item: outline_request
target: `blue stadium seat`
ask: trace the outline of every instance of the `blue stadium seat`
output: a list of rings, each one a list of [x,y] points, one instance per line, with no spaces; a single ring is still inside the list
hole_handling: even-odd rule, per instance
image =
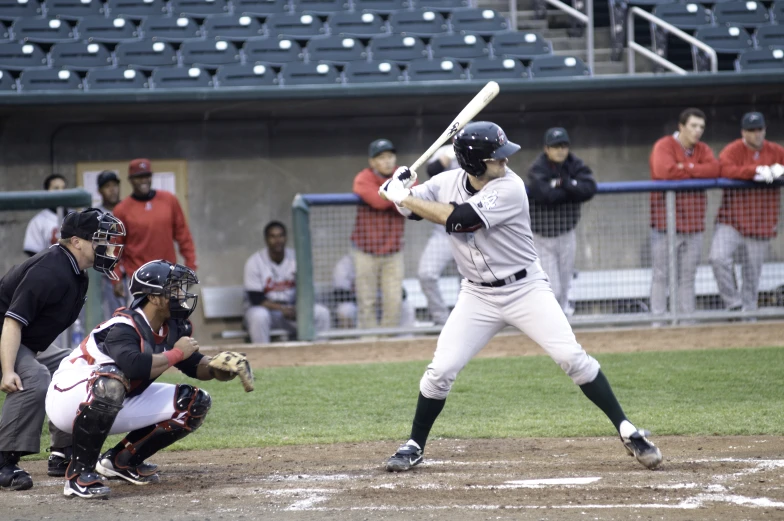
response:
[[[389,32],[387,25],[380,15],[367,12],[363,13],[357,12],[341,12],[330,15],[327,23],[330,34],[357,37],[372,37],[385,34]]]
[[[76,38],[76,33],[73,28],[68,22],[59,19],[51,18],[31,17],[33,18],[20,18],[15,21],[11,28],[15,40],[22,42],[45,43],[52,43],[72,41]]]
[[[137,19],[142,19],[152,16],[160,16],[169,14],[164,0],[107,0],[106,7],[109,11],[110,16],[115,17],[121,16],[126,18]]]
[[[267,18],[265,23],[269,36],[274,37],[308,39],[312,37],[326,34],[327,30],[321,20],[317,16],[309,14],[298,14],[280,14],[272,15]]]
[[[718,60],[718,69],[724,71],[733,71],[735,67],[735,60],[740,53],[753,48],[753,39],[743,27],[733,26],[705,26],[697,29],[695,37],[708,45],[716,51]],[[699,71],[710,71],[709,59],[704,52],[694,47],[694,57]]]
[[[780,25],[770,25],[759,27],[755,32],[754,37],[757,48],[763,49],[770,48],[784,48],[784,25]]]
[[[369,47],[373,61],[387,61],[403,62],[418,59],[427,58],[429,54],[425,45],[421,39],[412,36],[392,35],[374,38],[369,43]]]
[[[202,27],[202,33],[209,39],[223,39],[233,41],[244,41],[250,38],[264,36],[265,32],[262,23],[255,17],[245,14],[240,15],[236,14],[231,14],[212,17],[206,19]]]
[[[169,0],[170,9],[173,16],[188,16],[198,18],[204,18],[217,15],[226,14],[230,12],[229,5],[226,0]]]
[[[469,72],[471,79],[528,79],[529,75],[528,70],[518,58],[478,58],[472,61],[469,66]]]
[[[215,77],[219,88],[234,87],[250,87],[278,85],[279,81],[278,76],[270,64],[256,63],[258,64],[241,64],[225,65],[218,68]]]
[[[568,56],[544,56],[535,58],[531,61],[530,72],[532,78],[557,77],[587,77],[591,75],[591,71],[582,60],[576,57]]]
[[[233,0],[234,14],[248,14],[265,18],[271,14],[286,13],[291,13],[291,6],[289,0]]]
[[[784,19],[784,1],[780,0],[773,3],[770,9],[771,16],[772,22],[781,23]]]
[[[430,9],[438,12],[445,13],[460,9],[470,8],[471,4],[470,0],[416,0],[417,7],[426,9]]]
[[[501,33],[492,37],[491,42],[493,53],[495,57],[515,57],[529,60],[535,57],[548,55],[552,54],[552,47],[550,42],[537,33],[520,31],[516,32]]]
[[[701,26],[711,24],[713,20],[711,11],[696,3],[671,3],[673,4],[659,5],[654,9],[653,14],[665,21],[681,29],[688,30],[696,30],[696,28]]]
[[[187,67],[166,67],[158,68],[153,70],[150,78],[151,85],[153,89],[208,88],[213,87],[212,76],[205,69],[193,66]]]
[[[345,63],[367,59],[367,54],[360,40],[350,37],[335,35],[315,38],[308,41],[306,48],[309,61],[317,61],[333,63]]]
[[[408,63],[406,69],[406,73],[408,80],[413,82],[422,81],[441,81],[464,80],[468,79],[468,74],[456,60],[449,58],[444,58],[435,60],[423,59],[414,60]]]
[[[450,16],[450,22],[452,31],[460,33],[471,34],[479,34],[484,36],[488,36],[502,32],[509,31],[511,27],[507,20],[496,11],[489,9],[472,8],[453,11]]]
[[[734,0],[717,4],[713,7],[713,13],[716,24],[720,25],[727,24],[732,24],[750,28],[755,28],[760,26],[769,24],[772,20],[769,12],[761,2],[750,0]]]
[[[35,17],[41,16],[43,14],[43,10],[39,0],[0,0],[0,19],[13,21],[18,18]]]
[[[631,6],[645,7],[649,7],[656,6],[664,4],[669,4],[674,2],[677,0],[629,0],[628,4]]]
[[[79,75],[73,71],[62,69],[32,69],[23,71],[22,72],[19,79],[19,87],[22,92],[35,91],[63,90],[72,91],[82,90],[82,84]]]
[[[100,17],[88,17],[80,20],[77,27],[80,39],[92,42],[117,43],[124,41],[134,40],[140,38],[140,32],[135,24],[129,19],[122,17],[114,17],[110,18]]]
[[[8,43],[0,43],[0,69],[15,71],[31,68],[44,67],[48,67],[48,61],[45,53],[36,44],[28,43],[10,42]]]
[[[115,50],[115,54],[118,66],[134,67],[144,70],[151,70],[158,67],[165,66],[173,66],[178,64],[176,53],[174,49],[169,43],[161,41],[143,40],[136,42],[123,42],[118,44]]]
[[[353,62],[346,65],[344,71],[344,76],[347,84],[353,84],[364,83],[395,82],[405,81],[405,77],[398,65],[390,62],[384,61],[379,62],[375,61],[370,62],[367,61],[363,62]]]
[[[111,69],[95,69],[88,71],[84,82],[87,90],[104,90],[127,89],[145,89],[149,87],[148,81],[145,75],[139,71],[132,68],[113,68]]]
[[[0,91],[6,92],[7,91],[16,91],[17,89],[16,80],[6,71],[0,70]]]
[[[189,39],[198,38],[202,36],[201,30],[199,26],[193,19],[185,17],[148,17],[141,22],[140,30],[144,38],[159,41],[179,43]]]
[[[412,0],[354,0],[354,10],[360,12],[366,11],[383,14],[389,14],[393,12],[410,8],[412,5]]]
[[[11,33],[8,26],[5,21],[0,21],[0,42],[6,42],[11,40]]]
[[[406,11],[399,11],[392,13],[389,17],[389,22],[392,33],[414,36],[422,36],[427,37],[435,35],[444,34],[449,31],[449,25],[447,21],[441,13],[430,9]]]
[[[335,12],[339,12],[348,10],[351,7],[350,0],[293,0],[293,7],[295,12],[305,12],[315,14],[329,15]]]
[[[188,40],[182,43],[180,47],[180,54],[183,65],[217,66],[240,62],[240,53],[237,47],[232,42],[225,40],[198,40]]]
[[[433,37],[430,42],[430,46],[433,58],[444,58],[469,59],[489,56],[490,50],[487,44],[481,36],[470,34],[448,34]]]
[[[78,19],[89,16],[101,16],[105,15],[104,4],[99,0],[47,0],[46,4],[47,12],[47,16],[65,19]]]
[[[294,40],[284,39],[279,39],[271,37],[248,40],[243,46],[242,51],[245,57],[245,62],[250,64],[259,63],[281,64],[286,63],[300,61],[304,59],[304,53],[300,44]]]
[[[749,50],[741,54],[736,63],[736,70],[740,72],[755,70],[771,70],[784,71],[784,50],[780,49],[759,49],[757,50]]]
[[[50,51],[50,58],[52,67],[59,68],[69,68],[75,70],[88,70],[94,68],[110,67],[114,65],[111,54],[105,46],[99,43],[80,42],[68,42],[55,44]]]
[[[711,24],[713,20],[712,12],[700,4],[694,3],[657,5],[653,11],[654,15],[692,35],[698,27]],[[694,62],[692,46],[683,40],[670,34],[662,28],[648,24],[652,37],[652,48],[656,53],[686,70],[694,68]]]
[[[334,84],[341,84],[342,79],[338,71],[333,65],[322,63],[307,63],[291,62],[282,66],[281,73],[281,80],[285,86],[295,85]]]

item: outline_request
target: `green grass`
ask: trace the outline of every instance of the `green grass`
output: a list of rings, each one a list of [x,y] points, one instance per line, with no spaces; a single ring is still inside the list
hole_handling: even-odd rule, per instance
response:
[[[408,434],[415,406],[419,380],[427,362],[385,364],[276,368],[256,370],[256,392],[244,393],[238,381],[203,383],[213,398],[213,406],[202,428],[173,447],[180,450],[251,447],[278,445],[404,439]],[[602,355],[597,357],[631,421],[660,435],[723,435],[784,434],[784,415],[780,414],[784,397],[784,348],[756,348],[706,351],[666,352]],[[484,438],[605,436],[615,434],[609,422],[547,356],[473,360],[460,375],[432,433],[434,437]],[[160,379],[169,382],[189,381],[185,376],[173,375]],[[49,443],[45,433],[42,448]]]

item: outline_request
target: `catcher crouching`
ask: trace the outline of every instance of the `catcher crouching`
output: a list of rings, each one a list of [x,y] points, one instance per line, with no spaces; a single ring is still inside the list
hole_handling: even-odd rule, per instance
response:
[[[46,410],[50,419],[58,428],[73,434],[72,454],[65,478],[64,495],[85,498],[105,498],[111,489],[103,483],[103,477],[123,479],[139,486],[159,482],[158,467],[145,460],[162,449],[180,440],[201,426],[212,403],[208,392],[191,385],[156,383],[156,379],[171,366],[198,380],[229,380],[239,374],[247,391],[252,389],[252,374],[246,358],[236,353],[222,353],[213,360],[198,352],[198,342],[191,337],[192,327],[189,318],[199,299],[191,290],[198,282],[195,272],[187,267],[162,260],[145,263],[133,275],[129,288],[133,298],[130,308],[119,308],[111,319],[99,325],[63,361],[53,376],[46,398]],[[128,433],[122,441],[102,455],[100,450],[108,434]]]

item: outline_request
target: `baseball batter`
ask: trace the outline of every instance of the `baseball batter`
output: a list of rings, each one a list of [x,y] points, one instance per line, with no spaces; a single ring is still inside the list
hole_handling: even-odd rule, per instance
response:
[[[648,432],[637,429],[626,417],[597,361],[586,353],[577,341],[538,261],[531,232],[528,202],[523,181],[507,167],[507,158],[519,150],[519,146],[509,141],[501,128],[491,122],[472,122],[455,136],[453,143],[460,169],[445,172],[412,189],[416,176],[403,166],[378,190],[382,196],[396,203],[401,214],[416,220],[423,218],[446,227],[452,251],[463,279],[457,302],[439,337],[435,354],[420,382],[420,391],[410,437],[386,463],[388,471],[405,471],[423,462],[423,451],[432,426],[443,408],[448,394],[460,370],[504,327],[511,324],[537,342],[580,388],[586,396],[604,412],[615,426],[627,451],[646,467],[653,469],[663,460],[660,450],[647,439]]]

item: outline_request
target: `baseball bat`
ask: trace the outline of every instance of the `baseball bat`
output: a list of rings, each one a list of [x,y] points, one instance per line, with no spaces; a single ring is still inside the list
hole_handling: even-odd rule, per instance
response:
[[[481,90],[463,109],[434,143],[409,167],[411,171],[415,171],[425,163],[436,151],[445,142],[456,134],[495,98],[499,92],[499,85],[494,81],[489,81]]]

